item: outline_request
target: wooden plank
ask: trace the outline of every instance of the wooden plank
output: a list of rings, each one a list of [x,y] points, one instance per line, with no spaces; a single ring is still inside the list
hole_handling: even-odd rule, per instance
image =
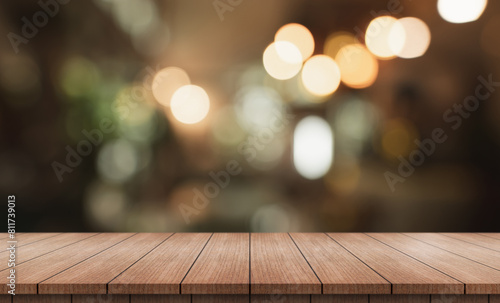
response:
[[[268,234],[251,234],[251,293],[254,294],[317,294],[321,293],[321,283],[300,252],[288,234],[280,233]]]
[[[175,234],[108,284],[108,293],[120,294],[179,294],[181,282],[210,238],[212,234],[198,233],[187,233],[183,234]]]
[[[488,303],[488,295],[432,295],[431,298],[431,303],[442,303],[446,302],[459,303]]]
[[[490,295],[489,298],[489,303],[500,303],[500,295]]]
[[[15,238],[14,240],[18,242],[16,246],[20,247],[40,241],[46,239],[52,238],[57,236],[64,235],[61,233],[23,233],[21,234],[16,234]]]
[[[297,295],[293,294],[283,295],[271,294],[273,295],[251,295],[251,299],[250,302],[253,303],[271,303],[275,302],[284,303],[310,303],[311,301],[311,295]],[[247,297],[247,302],[249,302]]]
[[[408,236],[443,249],[448,251],[475,261],[494,268],[500,271],[500,252],[482,248],[476,245],[468,243],[439,234],[429,233],[404,233]]]
[[[318,234],[304,233],[293,233],[291,236],[323,284],[323,294],[391,294],[391,284],[334,241],[323,233]]]
[[[0,295],[0,303],[11,303],[12,301],[12,295]]]
[[[181,285],[181,293],[186,294],[249,294],[249,234],[245,233],[234,234],[223,233],[213,234],[211,239],[196,262],[193,266]]]
[[[492,238],[499,239],[500,239],[500,233],[478,233],[478,235],[479,235]]]
[[[312,295],[311,298],[311,303],[369,303],[369,296],[367,295]]]
[[[370,295],[369,303],[429,303],[430,301],[430,296],[428,295]],[[452,300],[451,302],[445,302],[447,303],[452,303]]]
[[[68,233],[66,234],[62,234],[55,237],[48,238],[34,242],[30,244],[25,245],[20,248],[16,249],[16,266],[20,265],[28,261],[41,256],[55,251],[64,247],[66,247],[88,238],[98,235],[94,233]],[[7,261],[9,256],[7,251],[5,251],[0,254],[0,260],[3,260],[0,263],[0,270],[4,270],[8,268]]]
[[[13,303],[71,303],[71,295],[15,295],[13,298]]]
[[[500,239],[497,239],[488,237],[484,237],[476,234],[466,233],[440,233],[443,235],[460,240],[466,242],[479,246],[500,252]]]
[[[464,294],[464,284],[390,247],[364,234],[353,234],[331,233],[329,236],[356,256],[370,267],[389,281],[393,285],[392,294],[430,294],[449,293]]]
[[[430,266],[464,283],[466,288],[465,294],[500,294],[500,271],[491,268],[457,255],[451,253],[444,250],[409,237],[402,234],[374,233],[369,233],[368,235],[404,253],[409,255]]]
[[[124,233],[111,233],[109,234],[101,234],[84,240],[72,245],[60,249],[16,266],[16,293],[23,294],[37,294],[37,284],[67,269],[104,250],[133,235]],[[7,286],[4,284],[0,284],[0,293],[7,293]],[[7,270],[3,270],[0,275],[7,275]]]
[[[72,295],[72,303],[130,303],[130,300],[129,295]]]
[[[48,279],[39,284],[38,289],[39,294],[107,294],[107,284],[146,254],[169,237],[171,233],[156,234],[150,233],[141,233],[133,236],[107,250],[105,253],[96,255],[63,272]]]
[[[191,295],[131,295],[131,303],[191,303]]]
[[[227,295],[193,295],[192,298],[192,303],[247,303],[251,300],[249,300],[249,295],[233,295],[229,294]]]

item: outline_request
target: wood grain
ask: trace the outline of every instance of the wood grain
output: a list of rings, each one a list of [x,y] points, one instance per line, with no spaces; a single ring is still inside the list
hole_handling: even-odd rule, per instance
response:
[[[37,294],[37,284],[83,261],[88,258],[93,256],[133,235],[134,234],[116,233],[114,234],[102,234],[86,239],[74,244],[49,253],[16,266],[16,293],[23,294]],[[7,293],[7,286],[4,284],[0,284],[0,293]],[[7,271],[3,270],[0,274],[6,276]]]
[[[486,248],[500,252],[500,239],[498,239],[487,237],[479,237],[475,234],[467,233],[440,233],[443,235],[460,240],[482,247]]]
[[[369,303],[369,296],[367,295],[312,295],[311,299],[311,303]]]
[[[500,239],[500,233],[481,233],[477,234],[479,235],[492,238],[499,239]]]
[[[393,285],[392,294],[430,294],[449,293],[464,294],[464,284],[386,245],[364,234],[347,234],[333,233],[329,236],[352,253],[371,268],[381,275]]]
[[[274,294],[272,295],[251,295],[251,299],[250,302],[253,303],[274,303],[272,302],[281,303],[310,303],[311,301],[311,295],[296,295],[292,294],[284,295],[278,295]],[[248,302],[248,298],[247,301],[245,302]]]
[[[186,294],[249,294],[249,277],[250,273],[249,264],[249,234],[234,234],[220,233],[213,236],[184,280],[181,285],[181,293]]]
[[[16,251],[16,265],[19,265],[30,260],[73,244],[96,235],[95,233],[91,234],[83,233],[69,233],[65,234],[61,234],[54,237],[45,238],[19,247]],[[0,253],[0,270],[4,270],[8,268],[7,262],[8,256],[8,251],[4,251]],[[30,234],[26,234],[22,236],[27,236]]]
[[[108,284],[108,293],[120,294],[179,294],[181,282],[210,238],[212,234],[186,233],[184,234],[175,234]]]
[[[370,295],[370,303],[429,303],[430,301],[430,296],[428,295]],[[453,303],[451,302],[441,302],[444,303]]]
[[[488,295],[436,295],[432,295],[431,298],[431,303],[488,303]]]
[[[11,303],[12,299],[12,295],[0,295],[0,303]]]
[[[321,293],[321,283],[300,252],[288,234],[278,233],[270,234],[251,234],[251,293],[254,294],[317,294]]]
[[[191,295],[131,295],[131,303],[191,303]]]
[[[99,254],[92,257],[67,270],[48,279],[39,284],[38,291],[41,294],[106,294],[107,290],[107,284],[125,270],[158,245],[167,239],[171,234],[166,233],[160,234],[145,233],[135,235],[116,245],[107,250],[105,254]]]
[[[490,295],[489,298],[489,303],[500,303],[500,295]]]
[[[462,282],[466,285],[466,294],[500,294],[500,271],[491,268],[436,247],[406,236],[402,234],[370,233],[368,235],[430,266]]]
[[[71,303],[71,295],[15,295],[13,298],[13,303]]]
[[[442,235],[431,233],[404,233],[411,237],[432,245],[483,264],[494,268],[500,271],[500,252],[494,251],[489,249],[485,249],[476,245]]]
[[[291,236],[323,284],[323,294],[391,294],[391,284],[338,244],[330,239],[326,234],[294,233]]]
[[[61,233],[23,233],[21,234],[16,234],[15,238],[14,240],[18,242],[16,246],[21,247],[38,241],[62,235]]]
[[[232,295],[228,294],[230,295],[193,295],[192,298],[192,303],[247,303],[251,300],[249,300],[249,295]]]
[[[130,303],[130,300],[129,295],[72,295],[72,303]]]

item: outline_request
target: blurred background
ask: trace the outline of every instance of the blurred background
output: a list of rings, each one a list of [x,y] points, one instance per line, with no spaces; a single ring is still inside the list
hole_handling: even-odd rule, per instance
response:
[[[493,91],[486,100],[456,109],[469,96],[478,97],[476,87],[482,84],[478,77],[500,82],[500,2],[481,0],[321,0],[317,1],[297,0],[254,1],[244,0],[109,0],[77,1],[5,1],[0,4],[0,128],[0,191],[7,205],[7,195],[16,195],[17,231],[256,231],[500,231],[500,93]],[[447,138],[421,161],[410,154],[420,148],[415,141],[431,138],[434,128],[441,128]],[[409,176],[400,176],[399,167],[412,159],[417,164]],[[497,88],[491,85],[480,90],[482,94]]]

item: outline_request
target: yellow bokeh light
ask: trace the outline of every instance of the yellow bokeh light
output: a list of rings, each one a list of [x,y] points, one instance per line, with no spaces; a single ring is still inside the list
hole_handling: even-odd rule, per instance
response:
[[[298,48],[292,43],[285,41],[279,41],[270,44],[263,53],[263,63],[266,70],[273,78],[280,80],[285,80],[294,77],[300,70],[302,66],[302,56]]]
[[[335,58],[340,50],[344,47],[348,45],[355,44],[359,43],[356,37],[352,34],[344,31],[339,31],[341,32],[336,32],[328,36],[325,43],[324,48],[324,54],[329,56]]]
[[[404,43],[401,43],[401,35],[399,32],[400,27],[394,25],[389,36],[389,42],[391,49],[398,57],[405,58],[414,58],[422,56],[427,50],[430,44],[431,36],[428,26],[420,19],[412,17],[408,17],[397,20],[397,23],[403,27],[405,39],[404,38]]]
[[[152,86],[152,91],[153,95],[158,102],[164,106],[169,106],[172,97],[175,92],[181,87],[190,84],[190,79],[187,73],[183,69],[176,67],[167,67],[157,72],[153,79]]]
[[[487,0],[438,0],[438,11],[441,17],[445,20],[451,23],[465,23],[474,21],[478,19],[482,14],[487,4]]]
[[[384,59],[390,59],[395,57],[396,55],[392,49],[400,49],[404,45],[405,39],[405,34],[403,26],[398,22],[396,18],[388,16],[381,16],[372,20],[368,26],[365,36],[365,43],[370,52],[379,58]]]
[[[381,140],[382,154],[388,159],[392,160],[396,159],[400,156],[405,157],[409,155],[411,151],[416,148],[415,140],[419,138],[419,133],[415,126],[411,121],[403,119],[394,119],[386,122],[383,131]]]
[[[283,26],[278,30],[275,36],[275,42],[282,41],[286,41],[291,43],[295,45],[299,50],[301,54],[303,61],[307,59],[312,55],[314,50],[315,44],[313,36],[309,30],[304,26],[300,24],[295,23],[291,23]]]
[[[336,91],[340,83],[341,76],[339,68],[336,62],[328,56],[324,55],[315,55],[305,62],[302,72],[302,81],[306,90],[314,95],[321,96],[325,96],[331,94]]]
[[[185,85],[175,91],[172,97],[170,106],[173,116],[179,121],[185,124],[193,124],[201,121],[207,116],[210,105],[209,97],[203,88],[195,85]]]
[[[378,73],[378,61],[362,44],[351,44],[346,46],[345,46],[340,50],[335,58],[335,60],[338,64],[340,71],[342,82],[348,86],[354,88],[365,88],[373,84],[377,77]]]

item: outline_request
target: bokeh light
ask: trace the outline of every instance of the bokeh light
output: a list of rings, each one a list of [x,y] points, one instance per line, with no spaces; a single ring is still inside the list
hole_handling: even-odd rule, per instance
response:
[[[427,25],[420,19],[412,17],[405,17],[407,18],[402,18],[397,21],[403,28],[405,33],[405,37],[403,45],[400,43],[401,35],[399,32],[400,26],[393,26],[389,37],[391,49],[398,57],[405,58],[414,58],[422,56],[428,49],[431,39],[431,34]]]
[[[261,128],[269,127],[274,117],[284,114],[285,108],[280,94],[271,88],[262,86],[247,86],[249,87],[244,87],[238,91],[235,97],[236,102],[235,107],[236,113],[240,123],[246,130],[251,131]]]
[[[353,44],[358,44],[359,42],[357,38],[353,34],[343,31],[339,31],[341,32],[336,32],[329,35],[326,40],[324,47],[324,54],[330,56],[331,58],[335,58],[340,50],[346,46]]]
[[[323,119],[317,116],[308,116],[300,121],[297,125],[294,131],[293,142],[293,162],[296,169],[301,176],[311,180],[320,178],[326,174],[332,165],[333,159],[333,133],[329,124]]]
[[[439,0],[437,5],[440,16],[445,20],[451,23],[465,23],[474,21],[478,19],[482,14],[485,9],[487,4],[487,0]]]
[[[365,34],[365,43],[370,52],[371,52],[376,56],[382,59],[387,59],[394,58],[396,55],[392,49],[397,49],[401,48],[405,41],[405,34],[404,29],[400,23],[399,24],[396,18],[388,16],[382,16],[374,19],[369,24]]]
[[[121,183],[128,180],[137,172],[139,165],[139,156],[137,151],[131,143],[122,139],[118,139],[106,143],[99,151],[97,162],[97,169],[102,178],[105,180],[116,183]]]
[[[94,63],[82,57],[72,57],[65,62],[60,73],[60,81],[62,90],[70,97],[79,97],[92,92],[96,89],[98,82],[99,84],[100,75],[98,70]]]
[[[291,23],[283,26],[278,30],[275,36],[275,42],[282,41],[286,41],[291,43],[295,45],[299,50],[301,54],[303,62],[304,61],[309,58],[313,53],[315,45],[313,36],[309,30],[304,26],[300,24],[295,23]],[[281,56],[281,51],[279,48],[278,50]]]
[[[117,185],[110,184],[103,182],[93,182],[87,189],[85,197],[85,211],[88,219],[91,223],[95,224],[101,228],[112,231],[119,231],[123,228],[124,218],[128,205],[128,201],[125,193],[121,187]]]
[[[185,124],[191,124],[198,123],[206,117],[209,111],[210,103],[208,95],[203,88],[195,85],[185,85],[180,88],[173,94],[170,106],[172,113],[177,120]]]
[[[320,96],[325,96],[331,94],[336,91],[340,83],[341,76],[339,68],[336,62],[331,58],[325,55],[315,55],[305,62],[302,72],[301,78],[305,88],[312,94]]]
[[[167,67],[157,72],[153,79],[152,86],[152,91],[155,98],[158,102],[164,106],[169,106],[172,97],[176,90],[183,86],[191,84],[190,79],[186,71],[180,68],[176,67]]]
[[[264,52],[263,57],[263,63],[265,68],[269,75],[278,80],[285,80],[293,77],[298,74],[302,66],[302,56],[299,49],[292,43],[285,41],[277,41],[269,45]]]
[[[419,138],[418,132],[415,126],[411,121],[404,119],[398,119],[400,118],[387,121],[384,126],[382,136],[382,143],[381,141],[383,155],[388,159],[391,160],[397,159],[399,156],[406,157],[412,150],[416,148],[415,140]]]
[[[340,71],[342,82],[347,86],[358,89],[367,87],[373,84],[377,77],[378,73],[378,61],[362,44],[351,44],[346,46],[345,46],[340,50],[335,58],[335,60],[338,64]]]

